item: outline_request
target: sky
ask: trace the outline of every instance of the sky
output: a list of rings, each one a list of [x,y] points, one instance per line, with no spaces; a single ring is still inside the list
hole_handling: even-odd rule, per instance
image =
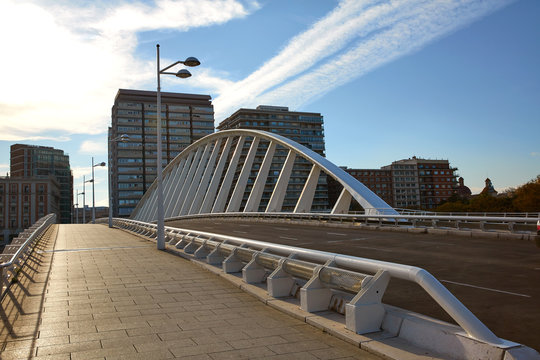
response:
[[[379,168],[397,160],[417,157],[449,160],[474,193],[480,192],[488,176],[498,191],[522,185],[540,175],[540,0],[251,0],[4,0],[0,1],[0,174],[9,173],[9,147],[16,143],[51,146],[69,153],[75,191],[82,192],[83,177],[91,178],[91,163],[107,162],[107,129],[111,121],[111,109],[118,88],[156,90],[156,44],[160,44],[162,66],[196,55],[202,65],[191,69],[191,79],[162,76],[162,91],[209,94],[214,102],[216,125],[239,108],[253,108],[259,105],[288,106],[291,111],[319,112],[324,116],[327,159],[338,165],[354,168]],[[96,206],[107,206],[107,167],[95,167]]]

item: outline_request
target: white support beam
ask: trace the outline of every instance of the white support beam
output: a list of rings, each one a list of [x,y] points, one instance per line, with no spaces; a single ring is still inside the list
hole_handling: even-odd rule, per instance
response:
[[[224,179],[221,186],[216,200],[212,209],[212,213],[219,213],[223,212],[234,176],[242,150],[245,141],[245,137],[241,136],[239,139],[232,158],[230,162]]]
[[[346,188],[343,188],[341,193],[333,208],[331,212],[333,214],[347,214],[349,210],[352,198],[351,194],[348,192]]]
[[[228,137],[224,148],[222,152],[216,168],[202,204],[198,211],[193,211],[193,213],[210,213],[215,200],[218,187],[221,180],[222,173],[227,160],[230,149],[232,145],[233,137]]]
[[[152,198],[153,193],[151,192],[146,195],[146,201],[142,205],[137,215],[137,218],[146,221],[146,220],[150,214],[150,213]]]
[[[259,137],[254,137],[249,150],[241,171],[236,183],[235,187],[229,202],[226,212],[238,212],[240,207],[241,203],[249,176],[252,169],[253,161],[255,157],[257,150],[259,142]]]
[[[321,170],[320,167],[314,164],[311,170],[308,178],[305,184],[300,197],[298,201],[294,210],[294,213],[305,213],[310,212],[314,197],[316,188],[318,184],[319,175]]]
[[[173,217],[173,211],[179,196],[181,190],[190,167],[195,153],[196,152],[192,151],[187,155],[187,159],[184,165],[179,177],[174,186],[172,195],[170,200],[170,204],[167,209],[165,213],[165,218]]]
[[[203,146],[197,148],[192,162],[186,177],[184,181],[181,185],[182,185],[181,190],[179,194],[171,216],[176,216],[180,215],[180,211],[190,186],[204,150]]]
[[[287,157],[280,173],[278,180],[274,189],[267,207],[265,212],[280,212],[282,208],[283,203],[286,193],[293,167],[296,156],[295,152],[290,149]]]
[[[180,210],[180,215],[184,215],[188,213],[189,209],[190,209],[197,190],[200,184],[201,179],[204,171],[206,169],[208,160],[210,156],[210,151],[212,147],[213,143],[208,143],[205,147],[192,180],[190,185],[184,197],[184,201],[182,206]]]
[[[153,188],[152,191],[150,201],[151,199],[150,203],[148,217],[149,215],[149,221],[151,221],[155,219],[156,218],[157,210],[156,204],[157,202],[157,193],[155,190],[155,188]]]
[[[213,150],[204,172],[202,178],[198,187],[192,203],[189,209],[188,214],[198,213],[207,191],[210,180],[214,170],[217,157],[221,148],[222,141],[223,139],[219,138],[214,144]]]
[[[265,156],[258,173],[255,182],[251,191],[245,207],[244,212],[254,212],[258,211],[264,189],[267,181],[268,175],[269,170],[273,159],[276,147],[276,142],[271,141],[266,152]]]
[[[164,214],[168,213],[171,206],[173,195],[179,179],[187,159],[183,157],[182,159],[172,172],[173,174],[168,184],[168,189],[166,193],[164,193]]]

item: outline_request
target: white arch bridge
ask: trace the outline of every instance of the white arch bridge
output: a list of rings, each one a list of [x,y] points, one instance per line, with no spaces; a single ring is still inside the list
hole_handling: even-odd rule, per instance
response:
[[[396,211],[368,188],[346,172],[317,153],[285,137],[264,131],[238,129],[216,132],[190,145],[163,170],[163,205],[165,218],[197,214],[209,214],[238,212],[295,213],[308,213],[314,209],[331,209],[331,214],[343,214],[348,213],[353,198],[368,215],[397,215]],[[130,216],[135,220],[150,222],[157,219],[157,182],[154,181]],[[327,204],[326,180],[337,182],[343,189],[334,204]]]

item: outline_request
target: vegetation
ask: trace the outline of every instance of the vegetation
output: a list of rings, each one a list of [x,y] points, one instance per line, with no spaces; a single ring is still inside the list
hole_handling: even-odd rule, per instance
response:
[[[540,174],[537,178],[515,189],[510,189],[501,194],[494,196],[484,193],[468,198],[461,198],[457,195],[454,195],[435,209],[435,211],[442,212],[540,212]]]

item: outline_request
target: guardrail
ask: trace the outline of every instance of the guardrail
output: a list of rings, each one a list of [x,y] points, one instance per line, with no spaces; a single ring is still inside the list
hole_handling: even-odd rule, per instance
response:
[[[15,281],[18,271],[22,266],[35,245],[41,234],[52,224],[56,223],[56,214],[50,214],[41,218],[29,228],[18,234],[9,245],[6,245],[0,257],[1,264],[0,265],[0,299],[2,298],[6,291]]]
[[[471,338],[502,348],[508,347],[507,342],[497,337],[436,279],[428,271],[417,267],[326,252],[270,243],[206,232],[169,227],[165,227],[165,234],[169,244],[199,259],[205,258],[209,264],[217,265],[221,264],[224,272],[228,273],[242,271],[243,280],[248,283],[258,283],[266,281],[269,295],[277,298],[294,295],[295,287],[299,288],[301,308],[309,312],[327,310],[331,301],[339,293],[348,294],[345,307],[346,327],[359,334],[380,331],[385,312],[381,300],[391,277],[414,282],[424,289],[454,320]],[[114,226],[154,239],[157,233],[155,224],[125,219],[114,218],[113,222]],[[100,219],[100,223],[106,223],[106,219]]]
[[[475,229],[483,231],[505,231],[513,233],[519,233],[536,234],[536,224],[540,219],[537,217],[498,217],[476,216],[434,215],[370,215],[348,214],[309,213],[257,212],[228,212],[226,213],[219,213],[197,214],[167,218],[166,221],[170,221],[186,219],[207,218],[211,217],[218,218],[234,218],[281,219],[304,221],[312,221],[336,223],[345,223],[384,226],[419,227],[445,229],[449,229],[468,230]]]

